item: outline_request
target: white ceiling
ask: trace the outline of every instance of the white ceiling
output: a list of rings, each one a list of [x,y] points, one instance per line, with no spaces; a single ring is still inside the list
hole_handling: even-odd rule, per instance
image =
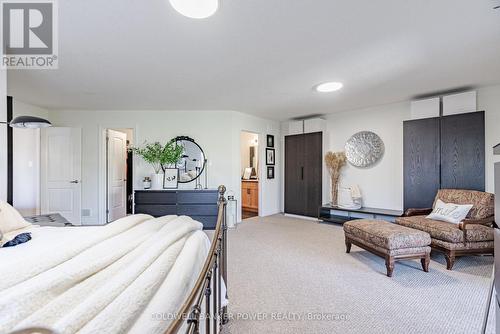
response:
[[[175,12],[166,0],[59,0],[59,70],[25,70],[9,71],[8,82],[10,94],[23,101],[55,109],[136,110],[236,110],[269,118],[283,119],[310,114],[327,113],[405,100],[418,95],[465,86],[479,86],[500,83],[500,11],[491,9],[499,2],[490,0],[422,0],[416,1],[380,0],[221,0],[220,10],[213,16],[204,20],[188,19]],[[317,93],[311,88],[317,84],[329,80],[344,82],[344,89],[328,94]]]

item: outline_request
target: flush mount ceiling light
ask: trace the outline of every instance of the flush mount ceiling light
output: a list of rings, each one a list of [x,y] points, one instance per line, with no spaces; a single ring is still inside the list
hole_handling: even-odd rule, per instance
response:
[[[8,124],[12,127],[15,128],[43,128],[52,126],[52,124],[47,120],[42,118],[31,116],[19,116],[15,118]]]
[[[343,84],[339,82],[327,82],[320,84],[315,87],[316,91],[324,93],[336,91],[342,88],[343,86]]]
[[[191,18],[201,19],[206,18],[214,14],[217,10],[219,6],[219,0],[169,0],[171,5],[176,11],[185,16]]]

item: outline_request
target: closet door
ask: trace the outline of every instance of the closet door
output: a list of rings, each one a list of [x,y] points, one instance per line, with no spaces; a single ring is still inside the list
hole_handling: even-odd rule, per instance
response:
[[[322,133],[319,132],[302,135],[304,136],[304,190],[306,198],[304,215],[314,217],[318,217],[318,211],[322,204]]]
[[[285,206],[284,204],[285,213],[300,215],[304,215],[306,206],[306,196],[304,184],[305,171],[304,168],[304,135],[285,136],[285,183],[284,187],[285,197]]]
[[[484,111],[464,114],[446,116],[442,117],[441,122],[441,188],[445,189],[449,188],[454,189],[465,189],[485,191],[485,132]]]
[[[404,208],[428,208],[432,207],[433,201],[440,186],[440,137],[439,118],[424,119],[405,121],[403,125],[404,129],[403,148],[404,146]]]

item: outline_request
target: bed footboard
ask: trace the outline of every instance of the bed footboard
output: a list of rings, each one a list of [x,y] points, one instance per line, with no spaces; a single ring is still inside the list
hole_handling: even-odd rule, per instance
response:
[[[222,184],[218,189],[219,193],[218,206],[218,214],[217,223],[210,250],[201,272],[197,280],[193,289],[165,333],[167,334],[188,333],[193,333],[197,334],[201,332],[208,334],[214,334],[219,333],[223,325],[228,322],[227,306],[223,306],[223,301],[227,300],[227,237],[226,208],[227,202],[224,196],[226,189]],[[226,293],[224,297],[222,287],[223,281],[226,287]]]

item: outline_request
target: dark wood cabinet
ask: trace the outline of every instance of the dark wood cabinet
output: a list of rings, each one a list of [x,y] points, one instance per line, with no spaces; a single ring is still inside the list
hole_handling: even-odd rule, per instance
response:
[[[425,208],[432,207],[433,201],[440,186],[440,125],[439,118],[430,118],[428,119],[414,120],[404,122],[403,126],[404,130],[404,200],[405,208]]]
[[[441,187],[447,189],[465,189],[485,191],[485,132],[484,111],[464,114],[446,116],[441,118]]]
[[[317,217],[318,209],[321,205],[322,197],[322,132],[285,136],[285,213],[307,216]]]
[[[217,221],[218,208],[217,204],[218,198],[218,194],[217,190],[136,190],[134,198],[135,206],[135,213],[143,213],[158,217],[166,215],[184,215],[189,216],[202,223],[205,229],[214,229]]]
[[[474,112],[433,118],[414,120],[404,122],[404,208],[421,208],[432,207],[434,199],[438,189],[464,189],[484,191],[485,187],[485,134],[484,111]]]
[[[303,178],[304,166],[304,137],[301,135],[285,136],[285,200],[284,207],[285,213],[301,215],[305,213],[305,199]]]

